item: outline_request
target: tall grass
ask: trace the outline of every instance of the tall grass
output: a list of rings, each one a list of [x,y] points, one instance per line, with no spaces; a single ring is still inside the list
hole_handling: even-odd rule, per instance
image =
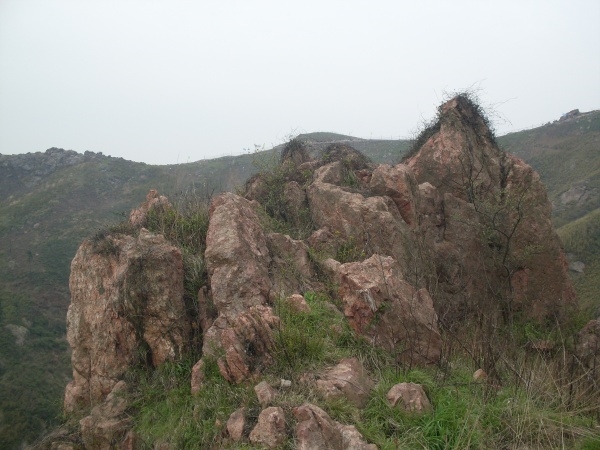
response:
[[[410,369],[395,362],[392,357],[353,333],[343,316],[332,307],[332,299],[325,294],[311,292],[304,294],[311,312],[297,312],[284,302],[278,302],[275,308],[282,321],[276,333],[275,362],[262,376],[275,387],[278,393],[272,405],[282,407],[286,414],[288,439],[282,448],[295,448],[293,433],[295,421],[291,410],[305,402],[311,402],[326,410],[334,420],[355,425],[367,440],[382,449],[478,449],[487,448],[510,449],[600,449],[600,431],[599,424],[600,390],[593,379],[599,376],[572,358],[572,343],[557,330],[545,335],[541,329],[511,329],[493,342],[497,347],[497,378],[474,381],[472,373],[480,367],[471,350],[482,345],[478,335],[458,331],[445,337],[444,359],[440,365],[417,369]],[[199,396],[192,397],[188,386],[192,361],[167,365],[155,372],[145,372],[141,374],[135,414],[136,430],[143,436],[145,448],[150,448],[157,442],[168,442],[180,448],[255,448],[246,441],[237,445],[227,439],[224,426],[229,415],[241,405],[247,408],[246,438],[256,421],[260,408],[252,388],[260,380],[254,380],[238,385],[229,384],[221,377],[214,361],[208,361],[205,370],[206,381]],[[360,410],[343,399],[326,400],[302,377],[306,373],[316,375],[342,358],[355,356],[363,362],[375,384],[366,407]],[[422,383],[434,409],[421,415],[406,413],[387,404],[386,394],[393,385],[402,382]],[[539,336],[555,340],[555,349],[550,353],[533,350],[526,342]],[[280,379],[291,379],[292,387],[278,389]]]

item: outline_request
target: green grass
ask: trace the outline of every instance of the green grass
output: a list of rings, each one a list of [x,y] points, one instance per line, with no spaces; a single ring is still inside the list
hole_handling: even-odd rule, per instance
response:
[[[169,443],[180,449],[215,448],[221,440],[223,429],[230,414],[242,404],[252,405],[254,393],[250,385],[234,386],[225,381],[219,374],[214,361],[209,361],[205,372],[206,380],[203,390],[195,397],[191,395],[189,375],[194,361],[188,360],[180,363],[168,363],[155,371],[132,375],[137,377],[138,390],[133,402],[135,427],[143,443],[142,448],[153,449],[155,443],[164,442]]]
[[[448,352],[444,364],[428,368],[408,369],[393,362],[389,354],[378,350],[350,330],[345,320],[330,307],[331,300],[326,294],[312,292],[304,294],[312,312],[294,312],[284,301],[276,303],[276,311],[282,321],[276,335],[275,362],[261,377],[276,386],[281,378],[292,380],[291,388],[279,389],[272,406],[281,406],[285,413],[289,436],[282,448],[294,448],[293,431],[296,423],[291,410],[308,401],[324,409],[333,419],[345,424],[354,424],[367,440],[382,449],[470,449],[491,448],[582,449],[596,448],[600,440],[600,432],[589,390],[586,396],[569,394],[571,381],[565,379],[564,369],[559,369],[558,360],[531,353],[505,336],[503,353],[505,360],[500,364],[501,382],[474,382],[471,376],[476,368],[468,354],[456,349]],[[227,383],[221,376],[214,361],[207,360],[204,384],[199,396],[190,396],[189,377],[193,359],[177,364],[169,363],[156,371],[138,373],[138,392],[135,396],[133,416],[136,430],[143,438],[144,448],[151,448],[156,442],[169,442],[179,448],[255,448],[246,441],[234,445],[224,437],[224,426],[230,414],[242,405],[247,408],[247,434],[253,428],[260,410],[252,387],[261,380],[253,380],[236,385]],[[309,385],[302,383],[301,374],[315,374],[343,358],[352,356],[359,357],[376,383],[366,407],[360,410],[343,399],[325,400]],[[393,384],[411,382],[422,384],[433,406],[433,410],[420,415],[406,413],[387,404],[386,395]],[[464,343],[468,347],[477,343]]]
[[[567,224],[557,230],[564,244],[565,252],[574,254],[578,260],[583,261],[586,265],[584,274],[575,274],[573,279],[581,309],[589,317],[596,317],[600,312],[600,208],[579,219]]]

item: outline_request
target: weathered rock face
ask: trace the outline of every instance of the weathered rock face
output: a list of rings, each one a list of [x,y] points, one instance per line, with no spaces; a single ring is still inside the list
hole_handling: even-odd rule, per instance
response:
[[[116,384],[103,403],[96,406],[92,409],[91,414],[80,421],[82,438],[87,449],[110,450],[116,448],[124,448],[125,437],[132,425],[131,417],[126,414],[128,404],[126,400],[123,396],[127,388],[124,380]]]
[[[344,308],[344,313],[355,331],[366,336],[376,344],[398,355],[399,360],[409,363],[430,364],[438,361],[441,353],[441,339],[437,323],[437,316],[433,306],[433,302],[426,289],[417,290],[403,279],[399,266],[393,258],[379,255],[374,255],[363,262],[347,263],[337,267],[337,277],[340,287],[339,292]]]
[[[225,193],[212,200],[210,211],[210,222],[207,235],[205,257],[211,286],[213,302],[221,315],[234,315],[256,305],[263,305],[267,303],[272,285],[269,276],[268,270],[271,260],[266,237],[252,203],[232,193]]]
[[[553,317],[560,317],[564,307],[574,303],[575,295],[565,269],[566,263],[559,240],[551,225],[551,206],[538,174],[521,160],[499,150],[485,121],[471,102],[460,95],[440,107],[439,130],[432,135],[416,154],[405,161],[422,187],[418,190],[424,197],[419,203],[419,212],[423,217],[422,233],[432,245],[440,291],[436,298],[438,313],[451,322],[460,319],[477,309],[489,311],[496,309],[505,314],[521,312],[528,318],[540,321]]]
[[[282,444],[286,438],[285,416],[282,407],[269,407],[260,412],[258,419],[257,424],[251,432],[249,438],[252,443],[262,445],[268,448],[275,448]]]
[[[340,183],[341,162],[337,161],[322,167],[315,172],[315,179],[308,189],[308,198],[313,221],[317,228],[327,228],[337,241],[349,243],[362,250],[366,256],[377,253],[393,256],[404,262],[409,260],[408,253],[412,246],[409,240],[409,227],[402,217],[397,206],[391,198],[386,196],[370,196],[366,197],[361,193],[351,191],[334,183]]]
[[[225,193],[213,200],[210,210],[210,222],[208,230],[205,255],[211,287],[212,300],[219,316],[205,332],[203,350],[205,354],[220,355],[218,363],[223,376],[231,381],[240,382],[271,362],[270,352],[273,348],[273,330],[279,321],[268,306],[275,297],[285,297],[287,293],[297,292],[309,286],[313,271],[308,256],[308,248],[305,243],[278,233],[265,233],[256,210],[260,205],[231,193]]]
[[[138,237],[120,235],[104,237],[100,242],[84,241],[72,262],[70,284],[72,298],[67,317],[67,337],[72,349],[73,380],[67,387],[65,394],[65,409],[69,412],[101,402],[131,365],[142,363],[156,367],[168,360],[174,360],[183,353],[189,340],[190,324],[183,299],[183,270],[181,253],[178,249],[167,243],[163,237],[142,229]]]
[[[230,382],[240,383],[272,363],[272,351],[274,347],[273,331],[279,320],[270,307],[258,305],[250,307],[246,312],[235,315],[221,315],[206,333],[203,349],[205,355],[216,356],[221,375]]]
[[[416,205],[418,194],[418,186],[414,175],[410,169],[404,165],[398,165],[394,167],[383,164],[373,170],[369,186],[371,191],[375,194],[390,197],[396,205],[404,222],[413,228],[416,224],[417,216]]]

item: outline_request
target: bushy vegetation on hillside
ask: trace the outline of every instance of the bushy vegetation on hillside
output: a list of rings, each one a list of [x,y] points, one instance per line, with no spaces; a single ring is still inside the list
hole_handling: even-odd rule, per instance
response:
[[[471,120],[466,125],[478,130],[483,124],[487,129],[486,135],[480,136],[495,144],[497,143],[493,125],[489,117],[490,113],[480,104],[482,103],[473,89],[444,94],[445,101],[455,98],[459,102],[464,102],[473,113],[471,116],[463,116]],[[422,122],[415,133],[415,137],[410,140],[410,144],[407,150],[401,156],[402,163],[414,156],[427,141],[440,130],[443,124],[448,122],[448,118],[443,109],[445,102],[437,108],[436,114],[432,119]]]

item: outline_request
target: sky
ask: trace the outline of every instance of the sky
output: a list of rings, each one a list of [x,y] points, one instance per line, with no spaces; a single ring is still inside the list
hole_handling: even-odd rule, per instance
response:
[[[434,116],[436,108],[449,93],[474,88],[483,106],[489,108],[498,135],[542,125],[577,107],[583,112],[600,108],[600,1],[596,0],[353,1],[223,0],[0,0],[0,154],[36,152],[56,147],[83,152],[87,150],[150,164],[176,164],[248,152],[277,145],[302,132],[329,131],[365,138],[410,138],[421,124]]]

